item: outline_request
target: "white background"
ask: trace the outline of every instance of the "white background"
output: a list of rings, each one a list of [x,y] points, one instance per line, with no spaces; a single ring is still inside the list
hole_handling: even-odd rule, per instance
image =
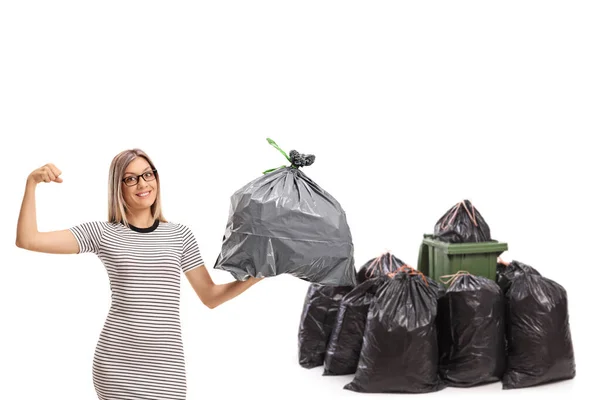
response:
[[[447,389],[432,396],[568,397],[596,388],[598,357],[597,332],[591,323],[597,319],[598,230],[597,161],[600,100],[600,12],[597,2],[516,1],[490,2],[272,1],[157,2],[5,1],[0,7],[0,114],[2,193],[0,300],[0,399],[95,399],[91,371],[94,348],[110,304],[108,277],[96,255],[46,255],[18,249],[13,242],[26,176],[34,169],[51,161],[63,171],[64,184],[41,184],[36,191],[39,230],[63,229],[82,222],[106,219],[108,168],[114,154],[138,146],[150,154],[161,174],[165,216],[192,227],[215,282],[231,281],[229,274],[213,269],[228,215],[230,194],[264,170],[284,164],[286,159],[265,141],[271,136],[283,149],[316,154],[316,162],[304,171],[343,204],[352,230],[357,266],[388,249],[406,262],[416,266],[419,242],[448,208],[461,199],[471,199],[491,227],[492,237],[510,244],[504,258],[524,261],[567,288],[577,367],[576,380],[530,389],[503,392],[499,383],[474,389]],[[215,311],[204,308],[182,275],[182,312],[190,400],[246,397],[307,399],[376,398],[342,389],[353,377],[322,377],[322,369],[304,370],[297,363],[297,328],[308,283],[286,276],[267,279]]]

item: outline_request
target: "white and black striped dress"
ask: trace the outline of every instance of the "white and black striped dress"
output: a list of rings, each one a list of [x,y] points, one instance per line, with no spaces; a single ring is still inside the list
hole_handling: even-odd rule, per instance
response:
[[[186,400],[186,368],[182,340],[179,311],[181,274],[204,264],[194,234],[187,226],[170,222],[166,223],[157,221],[152,227],[146,228],[127,227],[122,224],[94,221],[85,223],[69,228],[79,243],[79,253],[95,253],[103,263],[108,273],[112,295],[111,305],[95,351],[92,371],[94,385],[100,400]]]

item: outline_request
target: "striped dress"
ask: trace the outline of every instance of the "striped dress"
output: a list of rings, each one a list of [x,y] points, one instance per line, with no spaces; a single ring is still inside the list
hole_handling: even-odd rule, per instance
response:
[[[195,237],[189,228],[182,224],[158,222],[148,228],[127,227],[122,224],[94,221],[70,227],[79,245],[79,253],[95,253],[107,269],[111,292],[111,305],[94,354],[92,373],[95,390],[100,400],[186,400],[186,368],[182,340],[179,311],[181,274],[202,265],[203,261]]]

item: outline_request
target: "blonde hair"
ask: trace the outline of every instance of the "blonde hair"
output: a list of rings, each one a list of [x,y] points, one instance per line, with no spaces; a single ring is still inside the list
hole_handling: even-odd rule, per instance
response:
[[[111,223],[117,223],[121,222],[127,226],[129,225],[126,215],[127,207],[123,198],[122,187],[122,180],[126,169],[130,162],[139,157],[144,158],[150,165],[153,170],[155,167],[149,156],[145,152],[137,148],[122,151],[114,157],[111,163],[109,172],[108,193],[108,221]],[[167,222],[162,213],[160,194],[160,180],[158,172],[156,175],[157,188],[156,199],[151,208],[151,212],[155,221],[157,219],[162,222]]]

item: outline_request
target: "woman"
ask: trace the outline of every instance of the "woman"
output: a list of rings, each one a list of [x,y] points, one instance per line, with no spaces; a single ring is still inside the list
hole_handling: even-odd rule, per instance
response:
[[[95,351],[93,365],[93,382],[100,400],[147,399],[186,399],[186,375],[179,314],[180,277],[183,272],[201,301],[209,308],[213,308],[239,295],[262,278],[254,278],[217,285],[212,280],[205,266],[194,235],[187,226],[167,221],[161,211],[159,175],[149,156],[140,149],[121,151],[110,164],[108,221],[86,222],[68,229],[49,232],[38,232],[36,219],[35,188],[39,182],[62,182],[61,171],[51,163],[32,172],[28,178],[18,221],[16,246],[33,251],[57,254],[95,253],[105,266],[109,276],[112,298],[112,303]]]

